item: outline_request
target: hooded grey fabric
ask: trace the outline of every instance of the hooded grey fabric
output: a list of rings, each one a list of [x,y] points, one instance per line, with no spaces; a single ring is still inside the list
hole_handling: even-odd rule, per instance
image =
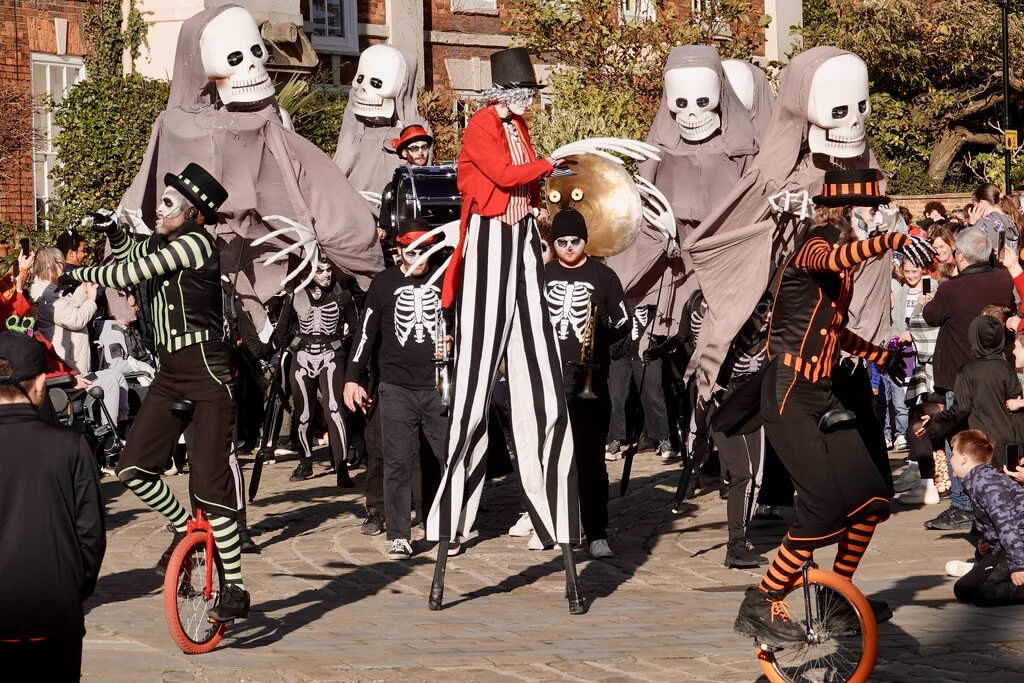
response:
[[[775,103],[776,96],[764,71],[756,65],[744,60],[743,62],[751,71],[754,81],[754,96],[752,109],[749,111],[756,141],[760,148],[770,124]]]
[[[282,214],[313,231],[325,257],[365,288],[384,265],[369,208],[340,171],[320,149],[281,124],[274,99],[256,111],[232,111],[224,107],[216,107],[200,54],[200,38],[206,25],[230,4],[199,12],[182,24],[167,109],[157,117],[141,168],[121,202],[124,209],[140,209],[145,223],[155,225],[155,207],[164,189],[164,174],[180,172],[188,163],[196,162],[208,170],[230,194],[219,210],[220,223],[208,227],[217,239],[222,273],[242,297],[259,330],[265,317],[261,304],[280,291],[287,264],[262,265],[264,257],[294,242],[294,235],[277,238],[256,248],[251,243],[271,230],[262,217]]]
[[[758,151],[749,114],[735,93],[724,71],[717,50],[710,46],[677,46],[670,53],[662,74],[681,68],[704,67],[714,71],[720,79],[719,108],[722,128],[706,140],[696,143],[683,140],[668,103],[668,95],[665,91],[646,142],[659,146],[660,161],[647,161],[640,165],[639,172],[665,195],[672,207],[680,240],[684,239],[716,205],[724,189],[734,187]],[[621,254],[608,259],[608,264],[619,276],[631,305],[656,303],[661,289],[658,316],[652,328],[656,334],[669,334],[678,327],[681,311],[690,294],[697,286],[688,253],[667,255],[666,239],[646,222],[634,244]]]
[[[773,213],[768,199],[781,191],[807,192],[809,198],[821,193],[825,171],[837,167],[831,157],[811,154],[806,147],[809,128],[807,109],[813,76],[823,62],[848,52],[829,46],[818,46],[795,56],[783,73],[773,115],[759,153],[751,167],[730,192],[681,245],[689,254],[709,307],[688,372],[695,373],[701,395],[709,396],[730,344],[769,285],[771,278],[803,237],[809,221],[788,213],[781,219]],[[888,279],[889,265],[884,258],[868,262],[858,269],[848,327],[864,339],[878,343],[881,330],[888,331],[889,285],[877,286],[882,270]],[[860,157],[842,160],[844,168],[878,167],[869,148]]]
[[[395,102],[395,113],[390,124],[373,125],[356,115],[351,107],[346,107],[335,154],[334,161],[358,192],[367,191],[380,193],[392,179],[395,168],[406,163],[391,147],[392,140],[400,136],[402,129],[410,125],[420,125],[432,136],[432,131],[428,122],[418,111],[416,96],[416,79],[418,64],[416,55],[402,48],[390,45],[400,52],[405,62],[406,70],[402,90]]]

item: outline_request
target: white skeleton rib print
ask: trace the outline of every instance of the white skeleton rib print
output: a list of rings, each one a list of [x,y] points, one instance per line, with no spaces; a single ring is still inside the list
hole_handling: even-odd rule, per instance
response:
[[[425,285],[421,286],[407,285],[395,290],[396,299],[394,315],[395,334],[400,344],[404,347],[411,335],[415,343],[428,342],[432,344],[436,341],[437,317],[440,313],[440,291],[435,285]]]
[[[556,335],[559,340],[566,340],[571,329],[578,341],[582,342],[585,331],[586,321],[594,288],[592,284],[584,282],[569,283],[565,281],[558,280],[547,282],[546,296],[550,318],[555,328]]]
[[[631,340],[636,341],[639,337],[643,330],[647,328],[650,318],[649,314],[650,310],[649,306],[645,304],[634,308],[634,315],[632,321],[631,336]]]

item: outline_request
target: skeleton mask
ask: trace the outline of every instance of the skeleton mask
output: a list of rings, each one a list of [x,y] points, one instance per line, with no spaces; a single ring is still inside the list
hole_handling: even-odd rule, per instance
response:
[[[665,88],[668,106],[673,113],[682,139],[691,142],[699,142],[705,140],[721,127],[721,117],[718,110],[721,84],[719,75],[713,70],[707,67],[685,67],[668,71],[665,75]]]
[[[728,59],[721,62],[729,83],[745,108],[749,111],[753,108],[754,103],[755,85],[753,74],[745,62],[738,59]]]
[[[313,280],[316,285],[322,288],[330,286],[332,279],[332,265],[326,261],[318,261],[315,274]]]
[[[871,112],[867,67],[861,59],[850,53],[827,59],[813,75],[808,103],[808,120],[811,125],[808,135],[808,143],[812,152],[842,158],[856,157],[863,153],[866,143],[864,122]]]
[[[368,48],[361,54],[349,99],[349,104],[357,116],[390,119],[395,113],[395,98],[400,95],[406,76],[407,66],[401,53],[395,48],[385,45],[375,45]]]
[[[208,77],[215,82],[221,99],[225,104],[257,102],[274,95],[275,89],[265,67],[269,56],[255,21],[248,11],[240,7],[233,7],[222,12],[204,28],[200,42],[203,65]]]

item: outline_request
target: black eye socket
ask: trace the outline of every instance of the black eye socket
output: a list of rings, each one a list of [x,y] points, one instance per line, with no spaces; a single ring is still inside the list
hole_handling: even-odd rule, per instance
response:
[[[708,97],[697,98],[696,102],[697,106],[702,108],[707,107],[710,101]]]
[[[361,74],[357,76],[356,81],[356,82],[360,84],[362,83],[364,79],[364,75]]]
[[[228,63],[232,66],[236,66],[242,62],[243,56],[242,52],[236,51],[229,54],[227,58]]]
[[[371,86],[376,89],[380,89],[383,84],[381,79],[377,78],[371,78],[370,83]]]
[[[684,98],[677,98],[676,101],[676,106],[679,108],[686,108],[688,103],[686,99]]]
[[[867,107],[868,105],[867,100],[863,100],[859,102],[858,106],[860,113],[864,113],[867,111]]]
[[[833,119],[841,119],[847,116],[849,111],[849,107],[844,105],[833,108],[832,113]]]
[[[264,47],[259,44],[254,44],[251,49],[252,54],[257,58],[262,58],[264,54]]]

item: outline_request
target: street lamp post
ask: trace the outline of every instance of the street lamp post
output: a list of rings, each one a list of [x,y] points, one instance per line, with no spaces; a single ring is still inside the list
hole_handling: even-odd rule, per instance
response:
[[[1011,169],[1012,163],[1012,152],[1009,147],[1005,132],[1010,130],[1010,95],[1009,72],[1009,34],[1008,25],[1010,0],[995,0],[1001,8],[1002,30],[1002,71],[1003,101],[1004,156],[1005,170],[1004,192],[1009,195],[1012,191]]]

